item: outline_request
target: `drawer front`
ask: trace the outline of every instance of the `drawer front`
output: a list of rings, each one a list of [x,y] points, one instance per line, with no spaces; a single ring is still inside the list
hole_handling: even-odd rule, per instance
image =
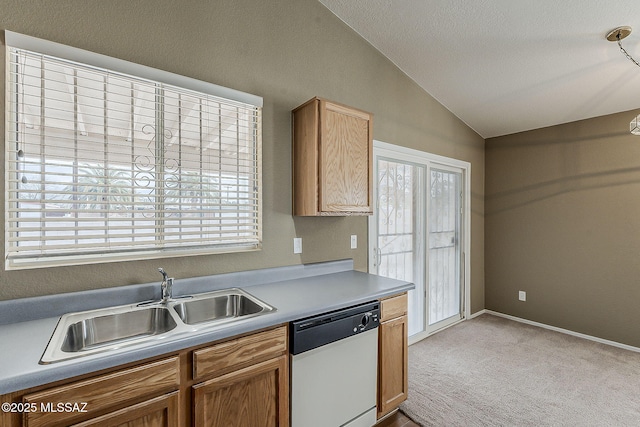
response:
[[[381,321],[385,321],[391,319],[401,316],[407,313],[407,293],[405,293],[400,295],[385,299],[381,300]]]
[[[31,427],[50,426],[71,420],[87,419],[94,414],[102,413],[110,407],[115,407],[125,402],[178,388],[180,379],[179,370],[179,357],[173,357],[166,359],[56,387],[24,396],[23,402],[35,404],[39,411],[25,413],[25,426]],[[73,406],[64,406],[69,404]]]
[[[193,374],[194,380],[198,380],[227,372],[248,363],[254,363],[287,353],[287,326],[282,326],[274,329],[227,341],[194,351],[193,356]]]

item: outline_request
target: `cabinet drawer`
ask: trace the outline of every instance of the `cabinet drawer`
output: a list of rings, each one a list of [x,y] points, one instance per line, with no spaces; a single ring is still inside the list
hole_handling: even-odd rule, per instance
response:
[[[282,326],[274,329],[227,341],[208,347],[193,351],[193,378],[197,380],[226,372],[248,363],[254,363],[283,354],[287,352],[287,326]]]
[[[104,412],[110,407],[116,407],[120,404],[163,392],[178,388],[180,379],[179,370],[179,357],[173,357],[166,359],[79,381],[23,396],[24,403],[33,403],[40,409],[36,412],[25,413],[25,427],[51,426],[74,419],[85,419]],[[57,404],[78,404],[77,410],[66,412],[64,408],[59,412],[55,412]],[[82,410],[87,412],[78,412]]]
[[[407,313],[407,294],[405,293],[400,295],[382,300],[381,303],[381,321],[386,321],[393,318],[401,316]]]

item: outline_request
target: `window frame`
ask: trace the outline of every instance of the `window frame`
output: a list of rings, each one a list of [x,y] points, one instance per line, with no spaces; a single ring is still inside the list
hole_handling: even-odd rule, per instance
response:
[[[261,97],[199,80],[111,57],[13,32],[5,31],[6,94],[5,145],[5,270],[16,270],[56,266],[76,265],[171,257],[260,250],[262,246],[262,140],[261,114],[263,102]],[[9,149],[12,139],[9,134],[16,131],[15,118],[11,117],[10,96],[12,48],[34,52],[85,66],[108,71],[139,80],[146,80],[192,92],[216,97],[256,107],[254,150],[256,158],[255,166],[252,170],[257,186],[255,190],[257,217],[257,243],[247,244],[209,246],[188,248],[168,247],[134,251],[110,250],[107,242],[101,252],[79,253],[64,255],[35,255],[29,258],[11,257],[9,252],[11,247],[9,222],[10,218],[10,192],[18,191],[11,187],[10,178],[11,171],[9,167],[11,163]],[[44,215],[44,205],[40,212]]]

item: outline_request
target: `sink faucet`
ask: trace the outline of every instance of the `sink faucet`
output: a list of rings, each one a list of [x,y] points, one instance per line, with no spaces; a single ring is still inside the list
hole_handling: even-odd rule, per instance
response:
[[[161,303],[165,304],[172,299],[172,287],[174,278],[168,278],[167,274],[163,268],[158,268],[158,271],[162,274],[163,278],[161,285],[161,295],[162,293]]]

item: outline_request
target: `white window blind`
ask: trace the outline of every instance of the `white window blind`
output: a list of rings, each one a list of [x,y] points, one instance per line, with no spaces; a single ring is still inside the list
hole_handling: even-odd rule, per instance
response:
[[[261,104],[243,102],[57,57],[12,46],[7,41],[6,225],[6,265],[8,269],[181,255],[258,249],[261,243],[260,151],[261,147]]]

